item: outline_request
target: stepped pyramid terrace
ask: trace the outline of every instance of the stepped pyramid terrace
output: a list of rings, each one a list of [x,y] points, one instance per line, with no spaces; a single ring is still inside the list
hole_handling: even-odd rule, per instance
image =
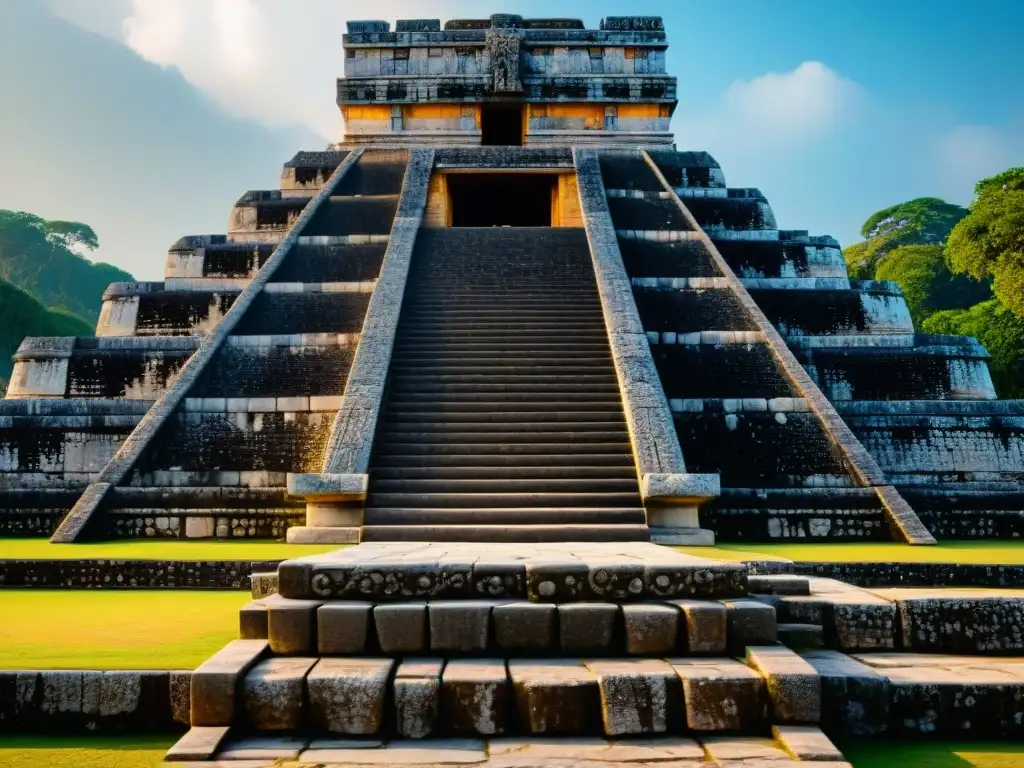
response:
[[[346,134],[332,150],[298,153],[284,165],[278,189],[245,191],[229,214],[226,233],[185,235],[168,249],[164,281],[111,284],[93,338],[26,338],[0,409],[0,535],[73,543],[119,540],[278,540],[339,548],[239,571],[255,597],[239,614],[239,637],[193,672],[135,685],[142,694],[95,722],[137,725],[145,715],[190,730],[166,756],[172,761],[347,765],[615,766],[620,764],[777,766],[802,760],[847,765],[832,739],[932,735],[1018,739],[1024,736],[1024,596],[1024,574],[987,570],[938,590],[911,573],[879,580],[797,572],[792,563],[723,560],[715,543],[999,541],[1024,536],[1024,402],[997,399],[984,349],[974,338],[918,334],[896,283],[850,279],[835,238],[779,228],[767,198],[756,188],[730,188],[716,159],[671,133],[678,81],[666,71],[667,32],[658,17],[608,17],[592,30],[579,21],[497,14],[484,19],[349,22],[337,99]],[[51,698],[78,686],[66,723],[88,724],[87,683],[42,674],[39,697],[0,674],[1,727],[37,727]],[[58,576],[74,586],[153,585],[168,574],[82,562]],[[41,561],[23,567],[24,584],[53,586]]]

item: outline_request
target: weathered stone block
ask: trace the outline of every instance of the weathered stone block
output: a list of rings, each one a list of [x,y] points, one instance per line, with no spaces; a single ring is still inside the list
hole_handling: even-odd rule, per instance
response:
[[[786,574],[772,575],[748,575],[748,592],[755,594],[792,595],[810,595],[810,585],[807,578],[800,576]]]
[[[317,646],[316,633],[316,612],[320,604],[315,601],[280,599],[267,602],[268,624],[268,636],[271,650],[276,654],[285,655],[312,655],[316,653]]]
[[[190,721],[193,726],[228,726],[234,723],[236,688],[239,680],[269,648],[269,642],[262,640],[237,640],[231,642],[194,671],[191,676],[190,707]]]
[[[396,714],[396,731],[402,738],[421,739],[433,735],[437,729],[440,706],[441,677],[445,662],[441,660],[417,659],[409,659],[402,662],[399,666],[394,679],[394,702]]]
[[[492,601],[478,600],[460,600],[456,601],[431,601],[428,605],[431,650],[435,652],[478,652],[487,650],[490,632],[491,612],[496,603]]]
[[[680,612],[675,606],[662,604],[639,604],[623,604],[622,609],[626,650],[630,655],[667,655],[677,650]]]
[[[526,566],[527,596],[532,601],[557,603],[585,599],[588,592],[587,581],[589,569],[583,561],[574,559],[558,560],[546,560],[536,559],[527,561]]]
[[[322,605],[317,610],[317,644],[320,655],[356,655],[366,652],[373,603],[356,601],[337,601]]]
[[[996,593],[989,595],[947,589],[943,590],[885,590],[878,593],[896,601],[901,627],[902,648],[906,651],[922,653],[979,654],[1005,654],[1024,655],[1024,598],[1007,596]]]
[[[297,729],[303,721],[305,680],[307,674],[317,660],[313,658],[272,658],[260,662],[245,675],[243,686],[245,708],[249,724],[257,731],[280,731]]]
[[[682,637],[685,650],[691,654],[720,654],[725,652],[727,640],[727,611],[724,605],[717,602],[690,600],[674,600],[669,602],[679,609],[683,620]]]
[[[394,662],[389,659],[349,658],[323,658],[311,669],[306,678],[306,683],[311,716],[314,723],[321,729],[331,733],[354,735],[372,735],[378,732],[382,723],[387,684]]]
[[[506,654],[527,653],[540,653],[554,651],[558,645],[557,633],[558,619],[557,608],[554,604],[544,603],[515,602],[497,605],[493,608],[492,613],[496,644]]]
[[[472,575],[474,593],[476,597],[494,599],[514,599],[526,597],[526,569],[525,562],[521,560],[504,560],[486,556],[474,563]]]
[[[722,601],[726,609],[727,631],[727,646],[731,654],[741,655],[747,647],[774,643],[777,639],[777,625],[775,609],[769,605],[750,599]]]
[[[601,694],[603,728],[607,737],[631,734],[665,733],[678,728],[683,716],[683,700],[680,680],[673,668],[665,661],[653,659],[625,659],[621,660],[585,660],[585,664],[597,677]]]
[[[829,761],[844,762],[845,758],[840,751],[819,728],[813,726],[773,725],[772,734],[779,745],[796,760],[822,762]]]
[[[239,610],[239,638],[244,639],[268,639],[268,610],[265,604],[254,600]]]
[[[190,725],[190,704],[192,671],[171,671],[169,675],[169,695],[171,720],[173,724],[186,726]]]
[[[597,677],[582,663],[573,659],[552,660],[510,660],[508,667],[513,686],[522,727],[532,734],[587,735],[599,732],[601,727],[601,700]]]
[[[874,669],[844,654],[831,650],[806,651],[801,655],[820,675],[822,687],[822,726],[830,733],[847,736],[870,736],[880,734],[887,730],[889,717],[889,680]]]
[[[278,593],[278,576],[277,572],[271,572],[267,573],[253,573],[250,577],[250,585],[251,593],[254,599],[261,599]]]
[[[501,660],[452,660],[446,665],[442,677],[442,709],[444,713],[446,727],[456,734],[489,736],[503,734],[509,726],[510,704],[510,689],[505,662]]]
[[[821,680],[816,670],[806,661],[789,649],[779,646],[748,646],[746,662],[764,677],[772,709],[774,723],[820,723],[822,691]]]
[[[799,624],[787,623],[778,625],[778,636],[781,643],[792,649],[800,650],[822,648],[824,644],[824,635],[823,626],[812,624]]]
[[[570,603],[558,605],[559,633],[562,651],[568,654],[610,654],[613,650],[619,613],[618,605],[610,603]]]
[[[730,659],[671,659],[670,663],[682,682],[687,726],[690,730],[702,732],[725,731],[749,732],[763,727],[768,719],[768,699],[763,679],[758,673],[738,661]]]
[[[373,614],[378,641],[382,652],[392,654],[422,653],[428,649],[427,622],[427,605],[424,601],[381,605],[377,605],[374,609]]]

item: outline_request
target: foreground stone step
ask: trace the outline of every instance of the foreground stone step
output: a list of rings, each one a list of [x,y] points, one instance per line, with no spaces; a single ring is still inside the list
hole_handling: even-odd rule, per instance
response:
[[[650,540],[650,533],[646,525],[619,524],[611,526],[605,524],[593,525],[571,524],[550,525],[530,524],[502,525],[449,525],[424,523],[416,526],[388,525],[384,526],[363,526],[361,539],[366,542],[393,542],[406,541],[429,542],[522,542],[529,543],[552,542],[645,542]]]
[[[446,496],[452,503],[448,506],[438,503],[433,506],[411,506],[423,503],[423,498],[412,495],[371,493],[365,510],[364,515],[364,540],[372,540],[365,537],[366,528],[426,524],[434,526],[455,525],[466,525],[475,520],[485,519],[491,528],[503,525],[552,525],[557,524],[597,526],[602,525],[646,525],[646,513],[641,506],[624,506],[628,503],[638,504],[635,499],[565,499],[561,494],[531,494],[528,499],[515,499],[519,504],[533,502],[535,506],[497,507],[486,507],[486,494],[468,494],[465,503],[475,506],[464,506],[454,493]],[[567,506],[575,502],[590,503],[591,501],[618,502],[623,506]],[[375,506],[386,503],[397,504],[408,503],[410,506]]]
[[[579,768],[624,768],[628,766],[665,767],[714,765],[754,768],[777,768],[807,760],[819,768],[849,768],[841,754],[819,730],[789,728],[776,731],[775,738],[732,736],[700,736],[696,738],[669,736],[608,740],[594,737],[530,738],[501,737],[488,739],[452,738],[419,741],[399,740],[337,740],[303,737],[229,736],[215,753],[216,766],[243,766],[247,768],[269,768],[273,765],[376,766],[479,766],[483,768]]]

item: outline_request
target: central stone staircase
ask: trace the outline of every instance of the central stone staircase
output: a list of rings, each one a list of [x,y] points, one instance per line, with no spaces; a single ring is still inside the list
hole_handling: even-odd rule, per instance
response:
[[[459,228],[421,231],[417,241],[391,365],[389,391],[372,458],[363,540],[528,541],[647,540],[648,530],[585,232],[581,229]]]

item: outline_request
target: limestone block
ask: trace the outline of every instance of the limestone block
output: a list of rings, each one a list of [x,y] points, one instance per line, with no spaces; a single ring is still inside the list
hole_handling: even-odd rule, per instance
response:
[[[806,651],[801,656],[820,674],[822,689],[822,709],[821,724],[830,733],[846,736],[871,736],[883,733],[888,728],[890,695],[888,678],[874,669],[846,655],[833,650]]]
[[[632,734],[665,733],[678,728],[683,714],[682,688],[678,675],[666,661],[655,659],[616,659],[612,660],[584,660],[585,665],[596,675],[600,689],[604,733],[608,736],[618,736]]]
[[[980,654],[1007,654],[1024,655],[1024,598],[994,591],[988,594],[954,589],[936,590],[877,590],[879,595],[896,600],[901,628],[902,648],[906,651],[922,653]]]
[[[608,654],[612,652],[619,612],[619,606],[613,603],[570,603],[558,605],[558,611],[560,643],[563,652],[569,654]]]
[[[720,654],[725,652],[727,639],[727,608],[722,603],[696,600],[674,600],[669,602],[679,609],[683,623],[682,634],[683,647],[690,654]]]
[[[805,723],[819,723],[821,718],[822,684],[817,671],[806,661],[789,649],[779,646],[748,646],[747,651],[747,664],[764,676],[772,708],[773,722],[780,723],[800,722]]]
[[[250,576],[251,594],[254,599],[261,599],[278,593],[278,575],[275,571],[270,573],[254,573]]]
[[[228,734],[228,726],[214,727],[193,726],[164,756],[164,761],[171,762],[206,761],[211,760]]]
[[[407,659],[400,664],[397,670],[393,685],[396,731],[401,738],[420,739],[433,735],[436,731],[440,705],[441,677],[445,662],[441,660],[419,659]]]
[[[190,516],[185,519],[185,534],[187,539],[197,539],[214,538],[215,534],[215,525],[213,517],[205,516],[200,517]]]
[[[753,599],[736,599],[722,602],[726,609],[727,633],[727,645],[731,654],[742,655],[747,646],[767,645],[777,641],[777,625],[775,608]]]
[[[321,605],[317,610],[317,647],[321,655],[357,655],[366,652],[369,628],[373,607],[373,603],[357,601],[338,601]]]
[[[427,605],[424,601],[375,606],[373,613],[378,642],[383,653],[393,654],[421,653],[427,649]]]
[[[190,703],[190,721],[193,726],[228,726],[234,723],[237,681],[268,651],[269,643],[264,640],[236,640],[231,642],[193,672],[191,678]]]
[[[268,622],[268,635],[271,649],[275,654],[290,655],[315,654],[317,648],[316,631],[316,612],[321,603],[305,600],[291,600],[282,598],[267,604]]]
[[[390,659],[354,658],[323,658],[309,672],[306,679],[309,704],[313,722],[321,729],[333,733],[352,735],[372,735],[378,732],[382,723],[387,684],[394,662]]]
[[[290,658],[271,658],[258,663],[244,676],[243,695],[248,722],[256,731],[277,731],[294,730],[300,727],[304,716],[304,692],[306,675],[316,662],[315,658],[294,657]]]
[[[452,660],[446,665],[442,677],[442,708],[445,713],[446,725],[454,734],[490,736],[503,734],[509,726],[510,689],[505,662],[499,659],[482,659],[478,660]]]
[[[687,726],[690,730],[703,732],[720,731],[739,731],[748,732],[762,728],[768,720],[768,699],[763,679],[758,673],[734,659],[671,659],[670,663],[682,682]]]
[[[494,606],[492,613],[497,647],[507,654],[553,652],[558,646],[557,624],[558,618],[556,606],[552,604],[523,602],[514,602]]]
[[[176,725],[188,726],[190,722],[190,695],[192,671],[171,671],[169,675],[169,693],[171,721]]]
[[[796,760],[821,762],[826,761],[842,762],[846,759],[819,727],[811,726],[781,725],[772,725],[772,734],[778,744]]]
[[[680,611],[673,605],[637,603],[639,604],[624,604],[621,609],[623,617],[626,652],[632,655],[665,655],[673,653],[677,648]]]
[[[83,673],[79,671],[40,671],[41,697],[39,709],[40,713],[56,722],[68,715],[77,715],[83,713]]]
[[[573,659],[551,660],[509,660],[508,668],[515,695],[521,726],[531,734],[586,735],[601,732],[601,708],[600,691],[596,677],[583,663]]]
[[[131,671],[108,671],[99,675],[99,688],[96,703],[96,710],[101,717],[129,716],[139,710],[143,700],[143,673]],[[147,673],[148,693],[152,692],[156,680],[151,673]],[[158,706],[165,702],[151,701],[145,703]]]
[[[454,601],[431,601],[428,605],[428,617],[430,633],[430,647],[433,652],[479,652],[487,649],[490,632],[491,613],[496,601],[480,600],[456,600]]]
[[[244,639],[268,639],[268,612],[267,605],[258,601],[252,601],[239,610],[239,638]]]

